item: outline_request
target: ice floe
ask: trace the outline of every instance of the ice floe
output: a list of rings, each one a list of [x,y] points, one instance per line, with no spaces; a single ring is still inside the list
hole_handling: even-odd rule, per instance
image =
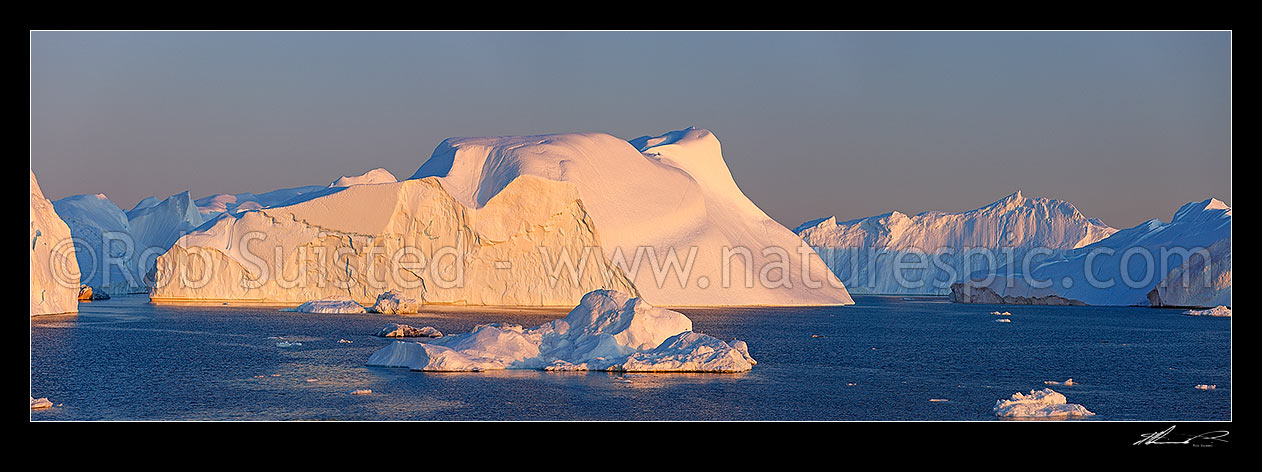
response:
[[[1006,318],[1002,318],[1000,319],[996,319],[993,321],[997,322],[1006,323],[1010,323],[1011,321],[1010,319]]]
[[[47,398],[39,398],[37,399],[33,397],[30,397],[31,403],[31,409],[42,409],[49,408],[53,406],[52,402]]]
[[[359,389],[349,392],[350,395],[369,395],[373,393],[374,392],[370,389]]]
[[[1000,417],[1031,418],[1064,417],[1082,417],[1095,415],[1083,406],[1078,404],[1067,403],[1065,396],[1049,388],[1041,390],[1031,390],[1029,394],[1015,393],[1010,399],[998,400],[993,408],[994,413]]]
[[[692,321],[681,313],[652,306],[640,298],[609,290],[597,290],[588,293],[566,317],[529,329],[514,324],[494,324],[478,325],[469,333],[448,336],[427,342],[395,342],[375,352],[366,363],[371,366],[402,367],[423,371],[478,371],[504,369],[538,369],[554,371],[580,371],[584,370],[627,371],[741,372],[750,370],[755,363],[743,341],[725,342],[713,337],[692,331]]]
[[[430,326],[426,326],[421,328],[416,328],[409,325],[403,324],[390,323],[381,329],[376,336],[383,337],[441,337],[444,335],[438,330]]]
[[[1216,385],[1210,385],[1200,384],[1193,387],[1199,390],[1211,390],[1216,389]]]
[[[1204,310],[1190,310],[1185,312],[1186,315],[1195,316],[1231,317],[1231,308],[1221,305],[1210,309]]]
[[[1055,381],[1045,381],[1044,384],[1049,385],[1060,385],[1069,386],[1078,385],[1070,378],[1063,382]]]
[[[367,311],[361,304],[349,299],[322,299],[318,300],[312,300],[294,308],[281,309],[280,311],[308,313],[331,314],[353,314],[366,313]]]

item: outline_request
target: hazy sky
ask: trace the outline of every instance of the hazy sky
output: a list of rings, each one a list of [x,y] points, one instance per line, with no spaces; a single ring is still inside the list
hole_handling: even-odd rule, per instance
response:
[[[340,176],[384,167],[402,179],[411,175],[445,137],[593,131],[629,138],[693,126],[712,130],[722,142],[724,156],[742,191],[771,216],[790,228],[808,219],[831,215],[849,219],[889,212],[958,211],[979,207],[1014,192],[1069,200],[1087,215],[1121,229],[1155,217],[1167,222],[1180,204],[1213,196],[1231,203],[1230,34],[1217,32],[31,32],[31,164],[48,198],[102,192],[126,210],[145,197],[191,191],[194,197],[328,183]]]

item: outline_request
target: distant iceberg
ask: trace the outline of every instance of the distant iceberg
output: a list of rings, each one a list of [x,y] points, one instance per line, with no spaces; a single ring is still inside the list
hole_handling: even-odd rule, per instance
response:
[[[1134,227],[1116,232],[1099,241],[1064,253],[1024,272],[1009,273],[973,274],[973,281],[951,285],[951,300],[961,303],[987,303],[1070,305],[1210,307],[1218,305],[1231,306],[1231,245],[1232,209],[1223,202],[1213,198],[1183,205],[1168,224],[1155,219]]]
[[[306,302],[297,307],[282,309],[280,311],[308,313],[333,314],[353,314],[366,313],[367,311],[363,306],[352,300],[348,299],[321,299]]]
[[[1061,253],[1099,241],[1117,231],[1097,219],[1086,217],[1069,202],[1048,198],[1026,197],[1019,191],[981,208],[962,212],[927,211],[912,216],[897,211],[875,216],[839,222],[835,217],[821,218],[801,224],[794,231],[818,253],[852,293],[894,295],[946,295],[952,283],[960,282],[975,272],[999,271],[1010,266],[1019,268],[1027,257],[1036,265]]]
[[[1191,316],[1203,316],[1226,317],[1231,317],[1231,308],[1222,305],[1206,310],[1189,310],[1184,313]]]
[[[993,409],[994,413],[1000,417],[1027,418],[1074,417],[1083,417],[1096,415],[1081,405],[1068,403],[1065,396],[1049,388],[1041,390],[1031,390],[1029,394],[1015,393],[1010,399],[997,401]]]
[[[375,352],[366,363],[370,366],[404,367],[420,371],[478,371],[508,369],[536,369],[560,371],[589,370],[639,372],[745,372],[756,364],[743,341],[727,342],[692,331],[692,320],[677,312],[651,306],[644,300],[611,290],[596,290],[585,295],[579,304],[564,318],[529,329],[509,324],[478,325],[472,332],[425,342],[395,342]]]

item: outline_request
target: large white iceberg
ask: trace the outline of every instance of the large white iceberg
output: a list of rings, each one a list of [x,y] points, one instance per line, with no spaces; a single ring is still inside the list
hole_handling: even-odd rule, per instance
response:
[[[1015,393],[1010,399],[998,400],[993,409],[994,413],[1000,417],[1030,418],[1069,417],[1080,417],[1093,416],[1094,414],[1081,405],[1068,403],[1065,396],[1049,388],[1041,390],[1031,390],[1029,394]]]
[[[423,303],[526,306],[574,306],[587,291],[612,288],[664,305],[824,305],[853,303],[844,287],[807,245],[764,213],[737,189],[721,156],[718,140],[708,131],[691,129],[628,141],[603,134],[568,134],[524,137],[454,138],[444,141],[409,180],[304,191],[280,205],[226,213],[181,239],[158,263],[153,300],[243,300],[291,302],[344,295],[368,306],[385,290]],[[399,255],[408,256],[415,267],[404,270]]]
[[[600,255],[600,235],[572,185],[527,176],[498,191],[496,197],[475,210],[455,201],[436,178],[326,189],[327,193],[296,197],[298,203],[224,215],[182,238],[158,260],[152,300],[248,300],[278,302],[296,302],[341,296],[371,307],[380,293],[388,291],[425,303],[538,306],[572,305],[586,292],[603,287],[635,292],[629,281]],[[582,273],[553,270],[558,252],[572,254]]]
[[[73,247],[68,245],[72,236],[70,228],[58,215],[52,202],[45,198],[32,170],[30,174],[30,316],[77,312],[80,287],[78,263]]]
[[[603,255],[621,267],[642,296],[654,304],[674,306],[703,305],[840,305],[853,303],[846,289],[811,248],[756,206],[737,186],[723,158],[719,140],[709,130],[689,128],[654,137],[646,136],[627,141],[602,133],[584,133],[509,137],[453,138],[445,140],[411,178],[439,177],[444,187],[465,206],[478,209],[514,182],[530,176],[574,185],[601,236]],[[573,253],[568,256],[577,260],[581,254]]]
[[[750,370],[755,363],[743,341],[729,343],[692,331],[692,321],[680,313],[652,306],[640,298],[609,290],[597,290],[585,295],[580,303],[564,318],[528,329],[518,325],[478,325],[472,332],[424,342],[395,342],[375,352],[366,363],[371,366],[404,367],[420,371],[478,371],[508,369],[579,370],[658,372],[673,371],[696,372],[741,372]]]
[[[994,270],[1013,265],[1019,268],[1027,258],[1035,265],[1064,251],[1094,243],[1117,231],[1097,219],[1086,217],[1070,203],[1056,199],[1025,197],[1019,191],[979,209],[955,213],[928,211],[912,216],[897,211],[877,216],[839,222],[833,217],[807,221],[793,230],[812,247],[845,284],[850,293],[877,294],[947,294],[951,284],[962,281],[973,272]]]
[[[1203,307],[1230,304],[1230,265],[1231,207],[1213,198],[1183,205],[1168,224],[1155,219],[1131,228],[1119,231],[1095,243],[1071,250],[1030,270],[1011,273],[974,274],[974,280],[952,286],[951,296],[954,301],[967,303],[1069,304],[1132,306],[1176,306]]]

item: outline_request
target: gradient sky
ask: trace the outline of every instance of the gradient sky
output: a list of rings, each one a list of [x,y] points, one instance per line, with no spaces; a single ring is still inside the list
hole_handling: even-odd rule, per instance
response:
[[[693,126],[712,130],[721,140],[726,161],[742,191],[771,216],[790,228],[808,219],[833,215],[846,220],[889,212],[958,211],[976,208],[1014,192],[1068,200],[1089,216],[1123,229],[1155,217],[1167,222],[1180,204],[1213,196],[1231,203],[1230,34],[1226,32],[31,32],[31,165],[49,199],[103,192],[126,211],[145,196],[191,191],[194,197],[327,183],[381,166],[403,179],[411,175],[445,137],[593,131],[629,138]]]

